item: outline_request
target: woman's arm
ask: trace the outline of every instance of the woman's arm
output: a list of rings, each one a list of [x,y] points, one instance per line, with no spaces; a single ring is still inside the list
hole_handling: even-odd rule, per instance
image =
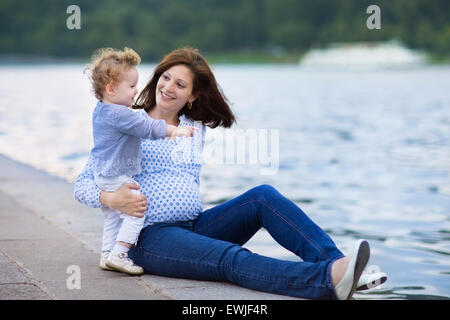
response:
[[[87,162],[81,173],[78,176],[74,183],[74,196],[76,200],[83,204],[93,208],[98,208],[102,207],[100,200],[100,194],[102,190],[97,186],[94,179],[93,168],[93,161],[92,157],[89,157]]]
[[[81,203],[93,208],[108,207],[112,208],[133,216],[142,217],[145,212],[147,203],[144,194],[136,195],[131,192],[132,189],[139,190],[139,186],[132,184],[125,184],[120,188],[113,192],[102,191],[95,183],[93,172],[93,161],[90,156],[83,170],[77,178],[74,184],[74,198]]]

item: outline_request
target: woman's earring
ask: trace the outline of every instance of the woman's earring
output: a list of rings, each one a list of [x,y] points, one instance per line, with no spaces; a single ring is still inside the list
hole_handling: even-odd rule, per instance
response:
[[[189,101],[188,104],[189,111],[190,110],[192,109],[192,101]]]

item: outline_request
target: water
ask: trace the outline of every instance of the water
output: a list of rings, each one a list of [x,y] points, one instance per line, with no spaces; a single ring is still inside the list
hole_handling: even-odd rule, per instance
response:
[[[274,175],[261,175],[261,164],[205,164],[201,176],[201,189],[205,209],[238,195],[254,186],[264,183],[270,184],[296,203],[330,234],[340,248],[347,253],[356,238],[369,238],[372,251],[369,271],[381,270],[389,274],[388,282],[379,288],[355,297],[363,299],[450,299],[450,106],[450,67],[428,67],[416,70],[357,72],[302,71],[296,66],[214,66],[214,71],[238,118],[238,127],[248,132],[261,129],[278,129],[278,164]],[[86,76],[82,74],[82,65],[48,65],[12,65],[0,67],[0,153],[72,181],[81,170],[92,146],[90,118],[95,102]],[[299,258],[277,245],[263,229],[246,245],[256,252],[275,257],[294,260]],[[153,65],[139,66],[140,77],[139,88],[143,88],[153,69]],[[215,140],[209,138],[206,146],[211,148]],[[214,137],[215,131],[208,131],[208,137]]]

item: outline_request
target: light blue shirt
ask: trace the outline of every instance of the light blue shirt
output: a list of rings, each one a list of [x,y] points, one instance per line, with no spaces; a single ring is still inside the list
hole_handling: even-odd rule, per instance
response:
[[[94,146],[91,151],[91,155],[93,159],[93,170],[95,176],[113,177],[121,175],[133,176],[141,172],[141,154],[140,149],[141,139],[163,139],[166,135],[166,124],[165,120],[157,120],[150,118],[146,113],[146,117],[140,116],[125,105],[107,104],[99,100],[93,113],[92,122],[93,130]]]
[[[179,126],[195,126],[202,130],[194,130],[194,137],[177,137],[175,142],[169,139],[143,139],[141,145],[142,157],[141,162],[142,172],[133,177],[141,186],[140,191],[146,196],[148,204],[145,216],[144,227],[157,222],[184,221],[195,219],[202,210],[202,203],[199,189],[200,185],[201,156],[205,140],[206,126],[197,123],[181,114]],[[78,201],[91,207],[100,208],[101,204],[99,200],[101,189],[95,184],[93,172],[93,160],[90,156],[85,167],[74,183],[74,196]],[[149,117],[144,110],[136,113],[143,118]]]

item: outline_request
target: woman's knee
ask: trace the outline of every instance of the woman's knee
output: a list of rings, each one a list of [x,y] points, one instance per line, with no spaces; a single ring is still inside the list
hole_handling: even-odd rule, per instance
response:
[[[277,189],[276,189],[272,186],[267,184],[263,184],[249,190],[248,192],[253,196],[263,200],[269,200],[273,198],[274,197],[278,197],[280,194]]]

